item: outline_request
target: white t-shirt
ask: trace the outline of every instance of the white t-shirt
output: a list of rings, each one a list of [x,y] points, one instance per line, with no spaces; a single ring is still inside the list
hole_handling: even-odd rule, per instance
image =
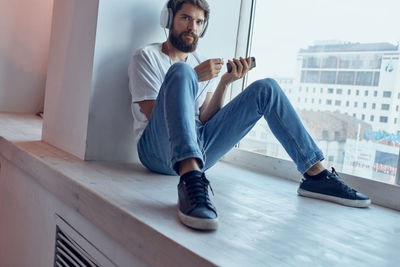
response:
[[[138,142],[148,122],[147,118],[139,106],[138,102],[146,100],[154,100],[156,99],[166,74],[173,63],[167,55],[162,52],[162,43],[153,43],[139,50],[133,55],[128,69],[129,81],[129,88],[132,98],[131,108],[134,120],[134,133],[136,138],[136,142]],[[195,104],[195,111],[196,119],[198,119],[200,111],[199,110],[205,99],[207,92],[213,92],[215,89],[215,78],[209,82],[200,82],[197,98]],[[205,61],[195,52],[189,54],[186,63],[194,68],[202,62]]]

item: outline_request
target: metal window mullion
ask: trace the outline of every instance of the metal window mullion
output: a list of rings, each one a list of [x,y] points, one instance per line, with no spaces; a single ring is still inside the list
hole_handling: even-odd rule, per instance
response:
[[[399,154],[397,167],[396,174],[395,184],[400,185],[400,148],[399,150]]]

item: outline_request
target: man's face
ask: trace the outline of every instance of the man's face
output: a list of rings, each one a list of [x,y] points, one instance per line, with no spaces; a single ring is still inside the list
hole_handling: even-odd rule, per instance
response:
[[[188,3],[182,5],[180,10],[175,14],[172,27],[170,30],[170,40],[173,46],[177,49],[181,51],[186,53],[195,51],[197,44],[199,36],[203,29],[205,19],[204,18],[204,11],[200,8]]]

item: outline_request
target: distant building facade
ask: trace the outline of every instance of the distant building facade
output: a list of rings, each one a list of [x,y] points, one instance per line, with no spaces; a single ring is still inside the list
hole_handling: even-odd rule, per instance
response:
[[[292,82],[289,78],[279,79],[283,88],[294,106],[301,110],[340,112],[370,124],[375,131],[383,130],[395,134],[400,130],[400,63],[399,59],[400,53],[399,47],[388,43],[375,43],[369,44],[349,43],[341,44],[327,44],[310,46],[306,49],[302,49],[298,52],[296,74]]]

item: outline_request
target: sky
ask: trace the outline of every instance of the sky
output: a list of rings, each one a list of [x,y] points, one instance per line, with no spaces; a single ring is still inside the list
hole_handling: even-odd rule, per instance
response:
[[[389,42],[396,46],[400,38],[400,0],[394,0],[273,0],[257,0],[252,49],[251,54],[257,58],[257,68],[250,73],[250,79],[257,79],[263,77],[293,77],[295,72],[297,52],[302,48],[306,48],[317,41],[334,40],[338,41],[367,43],[372,42]]]

